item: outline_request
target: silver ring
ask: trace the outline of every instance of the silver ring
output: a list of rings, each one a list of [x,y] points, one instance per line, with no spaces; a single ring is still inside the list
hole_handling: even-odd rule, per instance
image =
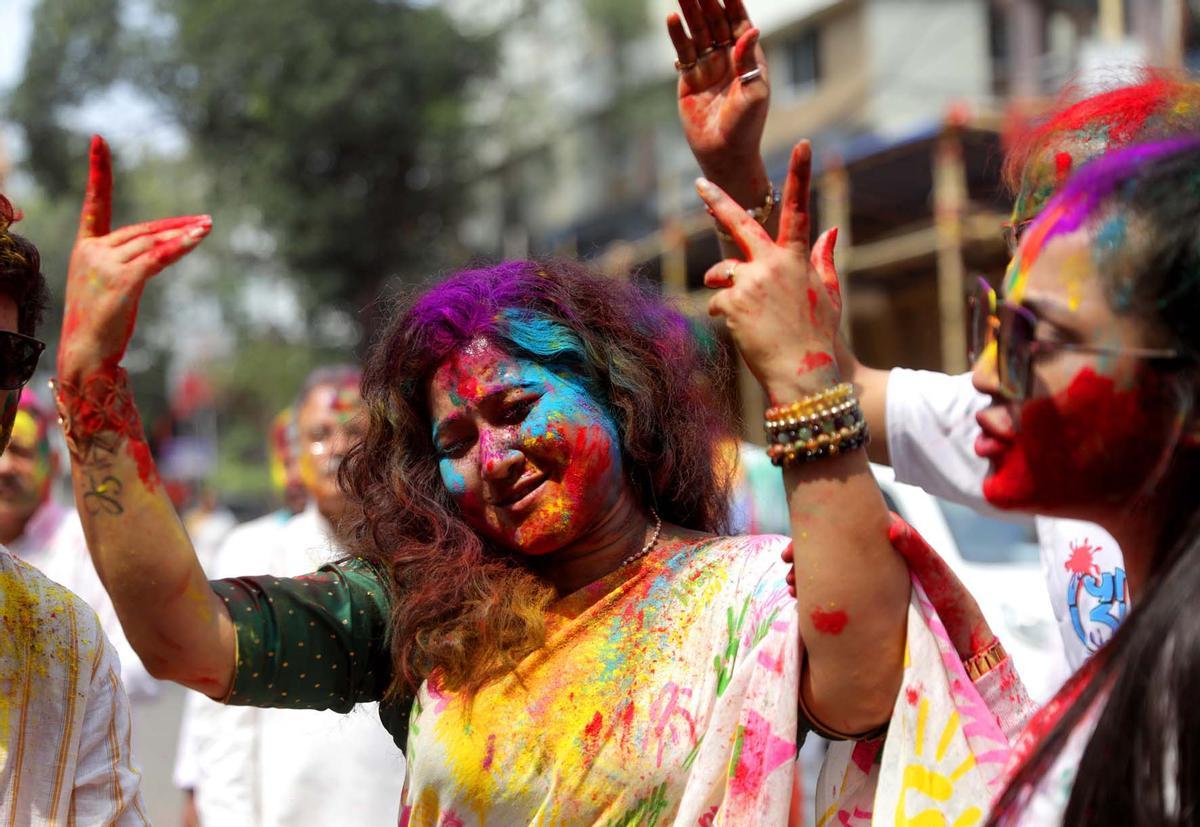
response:
[[[728,281],[732,284],[734,281],[736,268],[739,264],[736,262],[731,262],[728,267],[726,273],[726,277]]]
[[[755,67],[755,68],[738,76],[739,81],[743,84],[746,84],[754,81],[760,79],[762,75],[762,71],[761,67]]]

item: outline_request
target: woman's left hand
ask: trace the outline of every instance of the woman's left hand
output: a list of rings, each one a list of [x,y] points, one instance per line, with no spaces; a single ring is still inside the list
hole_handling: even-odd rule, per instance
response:
[[[718,222],[731,234],[746,260],[727,259],[713,266],[705,275],[705,286],[719,290],[709,303],[710,315],[724,317],[742,357],[776,404],[815,393],[839,381],[833,348],[841,317],[841,295],[833,260],[836,229],[825,232],[810,249],[809,188],[811,173],[811,146],[803,140],[793,151],[782,202],[778,238],[773,240],[758,222],[718,187],[705,180],[697,182],[698,191]]]

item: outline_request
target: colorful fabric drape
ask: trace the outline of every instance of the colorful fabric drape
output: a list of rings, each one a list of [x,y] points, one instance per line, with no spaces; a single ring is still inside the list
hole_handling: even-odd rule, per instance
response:
[[[662,545],[643,559],[559,600],[550,608],[548,645],[524,660],[515,674],[482,689],[469,707],[461,695],[443,692],[435,680],[426,682],[415,701],[407,731],[397,710],[381,707],[381,715],[398,743],[405,743],[409,769],[401,823],[407,827],[540,824],[653,825],[771,825],[787,823],[798,737],[799,643],[795,601],[789,596],[780,554],[787,540],[779,537],[702,538]],[[213,584],[227,602],[238,629],[239,661],[231,703],[348,710],[356,702],[378,699],[388,682],[386,592],[376,571],[353,560],[302,578],[242,578]]]

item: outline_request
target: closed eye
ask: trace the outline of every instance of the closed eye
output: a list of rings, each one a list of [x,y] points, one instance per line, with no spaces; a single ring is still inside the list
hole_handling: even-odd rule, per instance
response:
[[[499,419],[501,424],[518,424],[524,420],[538,401],[540,397],[524,397],[506,405],[502,411]]]

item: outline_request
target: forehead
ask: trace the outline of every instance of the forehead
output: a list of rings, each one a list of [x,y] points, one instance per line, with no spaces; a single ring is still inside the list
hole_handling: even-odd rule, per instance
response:
[[[11,296],[0,294],[0,330],[18,332],[19,317],[18,308]]]
[[[352,384],[336,385],[332,384],[322,384],[313,388],[305,398],[304,403],[297,415],[298,424],[302,427],[313,422],[352,416],[361,409],[362,402],[358,385]]]
[[[430,402],[436,416],[439,408],[443,413],[451,408],[474,405],[496,390],[533,382],[545,382],[549,372],[533,361],[512,356],[493,343],[483,338],[477,338],[448,356],[439,364],[430,381]]]

